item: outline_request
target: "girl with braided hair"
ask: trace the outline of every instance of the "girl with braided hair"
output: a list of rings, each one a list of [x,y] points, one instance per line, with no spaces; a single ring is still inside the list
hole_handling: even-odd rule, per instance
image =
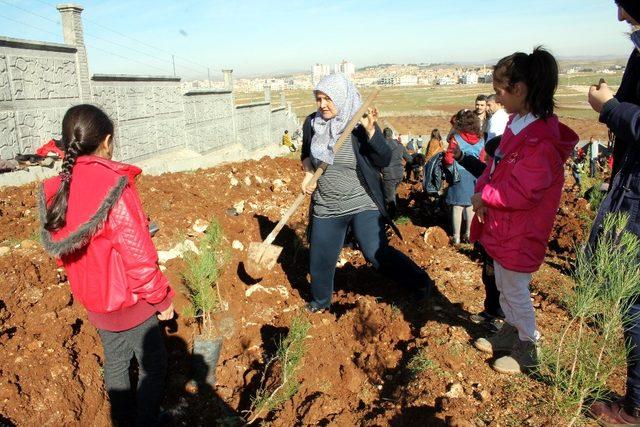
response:
[[[39,201],[42,243],[47,252],[59,259],[65,268],[74,298],[86,308],[88,320],[97,328],[104,347],[104,378],[111,405],[112,418],[115,425],[159,425],[159,404],[163,394],[167,363],[166,351],[158,320],[173,319],[173,290],[159,269],[156,250],[149,234],[147,218],[143,211],[133,179],[142,172],[135,166],[112,161],[114,125],[104,112],[92,105],[77,105],[67,111],[62,122],[62,141],[66,150],[61,173],[43,183]],[[139,367],[137,390],[134,400],[129,379],[129,366],[133,356],[137,359]]]

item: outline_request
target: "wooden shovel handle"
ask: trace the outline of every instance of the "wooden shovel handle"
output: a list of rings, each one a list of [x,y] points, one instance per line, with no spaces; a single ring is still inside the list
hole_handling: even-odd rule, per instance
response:
[[[343,132],[334,146],[334,153],[337,153],[341,148],[344,142],[361,118],[367,111],[381,90],[376,88],[366,99],[361,106],[348,123]],[[262,243],[266,245],[272,244],[278,234],[293,214],[299,207],[305,199],[305,194],[301,193],[290,207],[284,214],[279,222]],[[324,172],[328,166],[328,163],[322,162],[315,172],[312,178],[309,182],[309,186],[315,184],[320,177]]]

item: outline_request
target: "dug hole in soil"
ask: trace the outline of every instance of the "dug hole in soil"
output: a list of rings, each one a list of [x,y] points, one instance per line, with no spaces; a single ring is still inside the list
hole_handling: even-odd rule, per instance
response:
[[[406,290],[378,275],[355,249],[343,249],[335,279],[336,289],[332,312],[308,316],[311,326],[304,344],[306,350],[298,371],[299,391],[289,400],[257,421],[274,426],[318,425],[554,425],[557,420],[548,405],[549,389],[543,384],[523,376],[500,376],[489,367],[488,358],[471,347],[472,340],[485,334],[484,329],[467,321],[468,314],[481,311],[484,294],[479,261],[470,245],[453,249],[439,221],[425,216],[418,184],[402,183],[400,213],[410,219],[400,224],[404,242],[393,236],[390,242],[422,266],[437,283],[437,290],[427,305],[416,305]],[[158,250],[168,250],[188,238],[196,243],[201,235],[193,230],[193,224],[216,217],[224,232],[223,245],[231,254],[216,285],[228,308],[215,316],[224,341],[216,370],[216,386],[192,390],[190,356],[198,325],[183,314],[188,305],[181,274],[187,266],[181,258],[170,259],[163,267],[176,292],[177,320],[165,325],[170,364],[164,407],[174,415],[176,425],[212,425],[221,419],[232,425],[249,409],[268,360],[309,297],[308,250],[304,240],[308,211],[301,207],[274,243],[285,247],[277,265],[257,284],[244,275],[241,264],[251,241],[262,241],[297,195],[302,177],[298,159],[265,158],[201,171],[141,177],[138,186],[146,212],[161,229],[153,239]],[[109,404],[103,387],[101,343],[94,327],[88,323],[84,309],[73,301],[64,273],[37,243],[36,184],[0,190],[0,384],[0,424],[31,425],[110,425]],[[559,331],[568,318],[551,291],[570,285],[570,280],[560,272],[558,259],[567,259],[582,232],[577,209],[583,208],[577,194],[566,190],[551,247],[562,256],[549,253],[549,261],[534,278],[534,301],[542,335]],[[414,375],[407,365],[421,348],[428,356],[428,368]]]

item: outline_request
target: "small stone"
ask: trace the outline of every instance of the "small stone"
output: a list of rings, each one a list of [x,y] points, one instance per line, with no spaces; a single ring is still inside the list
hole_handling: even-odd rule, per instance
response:
[[[207,229],[210,223],[202,219],[197,219],[194,223],[192,227],[193,231],[197,233],[204,233]]]
[[[244,210],[245,201],[243,200],[241,200],[233,205],[233,207],[236,211],[238,214],[242,214]]]
[[[20,244],[21,247],[27,249],[32,249],[37,247],[38,245],[38,243],[34,241],[29,239],[24,239]]]
[[[1,247],[0,248],[0,256],[3,256],[9,253],[10,251],[10,247],[3,246]]]
[[[26,301],[30,304],[36,304],[44,295],[44,294],[43,290],[34,286],[29,288],[28,288],[23,295]]]
[[[459,383],[450,383],[447,387],[447,391],[444,395],[451,398],[459,398],[463,396],[464,394],[464,390],[463,386]]]
[[[248,176],[246,176],[244,180],[245,185],[250,186],[251,186],[252,182],[250,177]]]
[[[239,182],[235,177],[231,177],[230,181],[230,185],[233,187],[237,186],[239,183]]]
[[[262,185],[264,183],[264,179],[259,176],[255,175],[257,176],[254,176],[254,178],[255,182],[259,185]]]
[[[232,248],[235,249],[242,251],[244,250],[244,246],[241,241],[235,240],[232,243]]]
[[[276,191],[280,189],[285,185],[283,180],[279,179],[274,179],[276,180],[272,181],[271,189],[272,191]]]
[[[346,259],[341,257],[338,262],[337,261],[336,267],[340,268],[344,266],[347,262],[347,260]]]
[[[485,402],[489,400],[491,397],[491,393],[486,390],[475,390],[473,393],[474,398],[481,402]]]

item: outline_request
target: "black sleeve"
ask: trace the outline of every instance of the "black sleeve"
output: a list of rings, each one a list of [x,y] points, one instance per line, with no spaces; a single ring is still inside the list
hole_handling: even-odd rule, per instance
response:
[[[313,136],[313,129],[311,125],[311,119],[316,115],[313,113],[306,117],[303,126],[303,132],[301,154],[301,161],[302,161],[310,156],[310,150],[311,140]]]
[[[487,165],[481,161],[477,158],[471,155],[465,155],[457,162],[462,166],[470,173],[477,179],[484,171]]]
[[[365,129],[360,125],[356,130],[356,135],[362,144],[367,144],[368,149],[367,152],[369,159],[373,165],[379,168],[383,168],[388,166],[391,160],[392,155],[392,151],[383,135],[381,130],[377,124],[375,126],[375,133],[369,140]]]
[[[605,104],[600,115],[600,121],[606,124],[613,133],[618,137],[628,142],[632,142],[640,141],[640,106],[625,102],[620,103],[617,99],[613,98]]]

